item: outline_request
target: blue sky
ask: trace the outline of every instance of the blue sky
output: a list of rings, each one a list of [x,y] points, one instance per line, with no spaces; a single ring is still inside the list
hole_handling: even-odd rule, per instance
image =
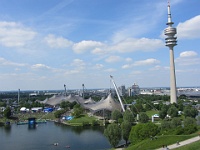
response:
[[[64,89],[63,85],[66,84],[67,89],[81,89],[84,82],[86,89],[95,88],[109,88],[111,85],[109,76],[112,75],[117,85],[124,85],[128,87],[135,83],[142,87],[160,87],[169,86],[169,49],[165,45],[165,37],[162,31],[166,28],[167,16],[167,0],[81,0],[0,0],[0,90],[16,90],[20,88],[22,90],[53,90]],[[174,49],[175,66],[176,70],[177,86],[200,86],[200,12],[199,8],[200,4],[200,0],[170,0],[171,7],[172,19],[177,30],[178,45]]]

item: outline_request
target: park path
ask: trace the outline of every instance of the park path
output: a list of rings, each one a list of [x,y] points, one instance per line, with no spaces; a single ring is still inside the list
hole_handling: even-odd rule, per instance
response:
[[[176,143],[171,145],[167,146],[169,150],[173,149],[186,145],[200,140],[200,137],[198,136],[191,138],[184,141],[179,142],[179,144]],[[166,148],[158,148],[160,149],[156,149],[159,150],[166,150]]]

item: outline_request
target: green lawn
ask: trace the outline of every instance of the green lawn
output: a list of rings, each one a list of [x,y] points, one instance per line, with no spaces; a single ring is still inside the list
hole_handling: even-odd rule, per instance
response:
[[[95,117],[86,115],[82,115],[82,116],[78,118],[74,118],[71,120],[65,122],[70,125],[76,125],[74,126],[79,125],[80,125],[80,126],[84,124],[84,123],[88,125],[92,124],[94,121],[98,121],[97,120]]]
[[[188,145],[177,148],[174,150],[200,150],[200,142],[198,141],[193,143],[192,143]]]
[[[149,116],[150,119],[152,116],[152,115],[157,114],[160,112],[156,110],[151,110],[149,111],[144,112]]]

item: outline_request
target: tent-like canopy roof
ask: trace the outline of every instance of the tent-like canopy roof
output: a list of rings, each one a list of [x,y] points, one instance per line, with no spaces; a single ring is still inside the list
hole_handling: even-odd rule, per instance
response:
[[[89,109],[94,113],[101,110],[108,110],[110,111],[117,110],[121,111],[121,106],[119,102],[114,100],[111,95],[110,93],[106,99],[102,99],[102,100],[94,104],[90,104],[84,105],[84,107]]]
[[[46,99],[45,100],[40,103],[42,103],[54,106],[59,104],[63,101],[76,102],[80,104],[85,108],[90,110],[93,114],[94,113],[101,110],[106,110],[110,111],[117,110],[121,111],[121,106],[119,102],[114,100],[111,95],[110,93],[106,99],[102,99],[98,102],[96,102],[90,98],[86,100],[85,101],[82,97],[74,95],[70,95],[66,97],[67,96],[61,95],[55,95],[50,98]]]

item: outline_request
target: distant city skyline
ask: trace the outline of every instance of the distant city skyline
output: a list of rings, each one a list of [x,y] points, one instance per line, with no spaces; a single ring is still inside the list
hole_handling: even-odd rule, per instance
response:
[[[170,87],[169,55],[169,51],[165,44],[165,36],[163,31],[166,27],[167,17],[167,0],[153,0],[127,1],[119,0],[117,3],[113,0],[88,0],[84,1],[72,0],[51,1],[47,0],[40,1],[30,0],[29,1],[23,0],[14,1],[0,0],[0,91],[13,90],[62,90],[65,84],[67,89],[81,89],[83,83],[86,89],[107,88],[111,87],[110,80],[110,74],[114,77],[115,83],[119,86],[124,85],[128,88],[135,83],[142,87]],[[187,87],[200,86],[200,52],[199,44],[200,36],[200,10],[199,12],[200,1],[176,0],[170,0],[171,7],[172,19],[174,23],[173,27],[177,28],[178,45],[175,49],[174,54],[176,73],[176,81],[177,87]]]

